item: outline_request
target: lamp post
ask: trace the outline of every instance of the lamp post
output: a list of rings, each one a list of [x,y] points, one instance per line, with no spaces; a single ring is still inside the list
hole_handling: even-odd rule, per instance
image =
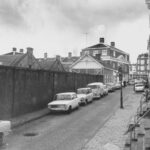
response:
[[[149,82],[150,82],[150,36],[148,41],[148,46],[147,46],[147,49],[148,49],[148,79],[149,79]],[[150,33],[150,0],[145,0],[147,7],[149,11],[149,33]],[[149,83],[150,84],[150,83]]]
[[[123,77],[122,70],[122,66],[121,65],[118,67],[119,79],[121,85],[120,94],[120,108],[123,109],[123,98],[122,85],[122,75]]]

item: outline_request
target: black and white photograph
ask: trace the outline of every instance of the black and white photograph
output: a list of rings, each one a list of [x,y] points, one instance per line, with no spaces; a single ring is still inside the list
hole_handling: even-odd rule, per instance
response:
[[[0,150],[150,150],[150,0],[0,0]]]

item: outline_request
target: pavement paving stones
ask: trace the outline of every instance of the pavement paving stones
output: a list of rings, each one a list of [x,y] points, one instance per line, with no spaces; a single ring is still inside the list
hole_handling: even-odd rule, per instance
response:
[[[114,113],[110,119],[105,123],[104,127],[100,129],[92,139],[88,141],[84,147],[83,146],[82,150],[106,150],[106,145],[113,145],[114,147],[121,149],[119,150],[123,150],[125,142],[125,140],[127,137],[127,135],[123,134],[126,132],[129,122],[131,119],[136,113],[140,103],[141,94],[138,94],[132,93],[124,103],[124,109],[122,109],[118,108]],[[115,148],[113,149],[115,150]],[[110,150],[112,150],[111,148]]]

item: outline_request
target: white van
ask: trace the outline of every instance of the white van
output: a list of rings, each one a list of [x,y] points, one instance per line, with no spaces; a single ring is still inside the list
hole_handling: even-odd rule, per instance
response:
[[[100,97],[104,96],[104,84],[101,82],[93,82],[95,83],[90,83],[86,86],[92,89],[93,94],[93,98],[102,98]]]

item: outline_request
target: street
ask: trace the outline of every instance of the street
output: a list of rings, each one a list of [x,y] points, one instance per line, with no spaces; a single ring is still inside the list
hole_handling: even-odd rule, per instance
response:
[[[106,121],[110,118],[113,113],[120,105],[120,89],[112,93],[109,93],[109,95],[98,100],[94,100],[93,103],[89,104],[85,106],[81,106],[79,109],[74,111],[70,114],[60,113],[56,113],[50,114],[38,120],[29,123],[17,128],[13,130],[11,134],[6,138],[7,144],[3,149],[8,150],[81,150],[84,145],[91,139],[100,128],[102,128]],[[133,92],[133,86],[129,86],[123,89],[123,101]]]

